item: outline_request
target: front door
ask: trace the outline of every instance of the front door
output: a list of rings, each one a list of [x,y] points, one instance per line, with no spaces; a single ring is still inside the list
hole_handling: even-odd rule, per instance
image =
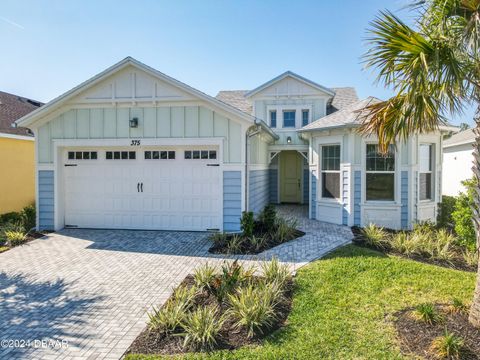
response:
[[[301,190],[302,168],[303,159],[297,151],[282,151],[280,155],[280,202],[285,203],[301,203]]]

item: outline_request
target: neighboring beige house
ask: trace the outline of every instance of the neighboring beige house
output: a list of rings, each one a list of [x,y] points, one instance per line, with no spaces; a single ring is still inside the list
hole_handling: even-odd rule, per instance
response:
[[[473,175],[472,169],[473,155],[473,145],[475,141],[475,135],[472,129],[467,129],[456,134],[443,142],[443,163],[442,192],[443,195],[455,196],[460,192],[464,191],[465,187],[460,183],[465,180],[470,179]]]

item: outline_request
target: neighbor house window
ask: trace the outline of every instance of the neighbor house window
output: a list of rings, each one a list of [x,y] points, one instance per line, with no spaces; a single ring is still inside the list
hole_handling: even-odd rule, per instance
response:
[[[433,158],[432,153],[433,146],[430,144],[421,144],[419,148],[419,170],[420,175],[419,182],[419,192],[420,200],[432,200],[432,167],[433,169],[432,158]]]
[[[309,110],[302,110],[302,126],[306,126],[309,122]]]
[[[393,146],[389,147],[388,154],[383,154],[379,153],[379,149],[377,144],[367,144],[366,153],[366,200],[379,201],[394,201],[395,165],[395,155]]]
[[[321,183],[322,189],[321,193],[323,198],[340,198],[340,145],[329,145],[327,146],[322,146],[321,159]]]
[[[295,111],[293,110],[287,110],[283,111],[283,126],[284,128],[291,127],[295,128]]]
[[[277,124],[277,112],[275,110],[271,110],[273,111],[270,111],[270,125],[272,128],[276,128]]]

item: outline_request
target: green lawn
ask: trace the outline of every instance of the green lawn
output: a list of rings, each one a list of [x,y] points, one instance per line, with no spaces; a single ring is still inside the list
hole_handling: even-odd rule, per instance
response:
[[[231,352],[226,351],[197,355],[187,355],[186,358],[199,358],[224,359],[228,358],[275,359],[283,358],[314,359],[322,358],[363,359],[393,359],[401,357],[395,338],[394,327],[387,321],[395,311],[424,302],[449,302],[454,296],[470,302],[474,287],[475,274],[448,269],[395,257],[388,257],[375,251],[349,245],[334,252],[324,259],[315,262],[298,271],[297,285],[292,312],[289,317],[287,326],[267,339],[262,346],[246,348]],[[160,357],[131,355],[127,359],[157,359]]]

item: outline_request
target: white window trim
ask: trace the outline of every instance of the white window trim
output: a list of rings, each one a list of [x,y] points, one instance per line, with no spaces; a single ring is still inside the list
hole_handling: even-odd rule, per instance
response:
[[[279,124],[278,121],[278,111],[276,109],[272,109],[268,111],[268,123],[269,127],[273,129],[277,129]],[[275,113],[276,121],[275,119],[276,125],[275,127],[272,126],[271,121],[271,117],[272,113]]]
[[[378,141],[365,141],[363,144],[362,154],[363,184],[363,203],[367,205],[381,204],[382,205],[392,204],[392,205],[397,203],[397,195],[398,183],[397,179],[399,166],[398,165],[399,152],[395,148],[394,153],[394,171],[367,171],[367,163],[366,159],[367,155],[367,145],[378,145]],[[394,196],[393,200],[367,200],[367,173],[393,174],[394,178],[394,187],[393,192]]]
[[[277,111],[277,125],[275,129],[276,131],[280,130],[289,131],[297,130],[302,128],[302,110],[309,110],[309,123],[312,122],[313,110],[313,105],[309,105],[305,104],[301,105],[294,105],[280,104],[278,105],[269,105],[266,107],[267,111],[267,116],[269,116],[271,111]],[[283,128],[283,111],[295,111],[295,127],[291,127]],[[267,123],[270,124],[270,119],[269,117]]]
[[[435,203],[435,176],[436,172],[435,159],[435,154],[436,150],[435,147],[435,143],[423,142],[418,143],[418,162],[417,183],[418,185],[416,190],[417,192],[418,203],[424,204]],[[430,153],[431,159],[430,157],[430,162],[431,170],[426,172],[420,170],[420,147],[423,145],[429,145],[431,148]],[[422,200],[420,197],[421,194],[420,189],[421,184],[419,175],[429,173],[431,174],[430,194],[431,198]]]
[[[342,199],[342,175],[341,177],[342,171],[342,162],[343,148],[341,142],[337,142],[333,143],[323,143],[319,144],[318,165],[318,185],[317,198],[319,202],[330,203],[340,203]],[[325,146],[340,146],[340,163],[339,170],[322,170],[322,158],[323,160],[322,152],[322,148]],[[339,173],[339,188],[340,192],[338,198],[331,198],[323,197],[323,179],[322,172],[329,173]]]
[[[311,110],[307,108],[302,108],[301,112],[300,110],[301,120],[301,125],[302,127],[307,125],[311,123]],[[308,113],[307,122],[308,123],[304,125],[303,122],[303,115],[306,110]]]

